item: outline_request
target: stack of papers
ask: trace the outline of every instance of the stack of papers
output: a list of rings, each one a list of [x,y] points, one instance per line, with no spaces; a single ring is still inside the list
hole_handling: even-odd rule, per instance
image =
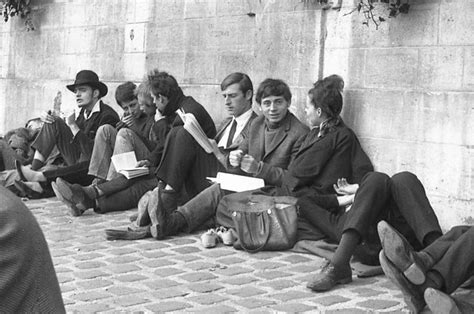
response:
[[[136,157],[134,151],[128,152],[112,156],[112,161],[117,172],[123,175],[128,179],[134,178],[149,174],[149,169],[146,167],[136,167],[137,162]]]

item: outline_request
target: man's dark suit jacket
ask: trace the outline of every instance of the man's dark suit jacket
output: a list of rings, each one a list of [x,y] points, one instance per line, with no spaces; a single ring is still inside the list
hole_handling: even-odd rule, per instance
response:
[[[269,150],[265,152],[265,131],[266,125],[264,116],[256,117],[250,126],[248,135],[239,146],[239,149],[253,157],[258,162],[263,162],[258,172],[254,176],[264,179],[267,185],[280,185],[283,176],[288,166],[298,151],[306,134],[308,133],[309,128],[298,120],[292,113],[288,112],[287,116],[285,117],[280,126],[277,133],[273,139]],[[241,174],[249,175],[242,172]]]
[[[237,137],[234,138],[231,145],[227,148],[223,149],[224,151],[228,151],[235,150],[243,141],[248,135],[249,129],[251,124],[254,119],[258,117],[258,116],[253,110],[252,113],[250,117],[246,123],[244,127]],[[220,124],[217,133],[215,140],[218,143],[221,139],[226,128],[229,126],[233,119],[233,117],[228,117]]]
[[[90,158],[92,151],[95,136],[99,127],[103,125],[108,124],[115,126],[120,119],[116,111],[109,106],[100,101],[99,100],[100,112],[94,112],[90,118],[86,120],[84,114],[85,109],[82,108],[77,118],[76,117],[76,122],[80,130],[73,139],[73,143],[77,144],[80,146],[82,154]]]
[[[65,313],[62,297],[50,254],[45,238],[36,220],[30,211],[21,200],[5,188],[0,186],[0,313]]]

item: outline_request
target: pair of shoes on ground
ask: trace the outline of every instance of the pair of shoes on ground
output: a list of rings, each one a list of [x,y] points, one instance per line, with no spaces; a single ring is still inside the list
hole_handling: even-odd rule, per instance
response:
[[[69,207],[72,216],[81,216],[87,209],[95,207],[95,200],[90,199],[86,194],[81,186],[77,184],[71,184],[61,178],[57,178],[56,181],[51,183],[52,188],[57,198]]]
[[[438,290],[433,288],[434,284],[431,279],[427,278],[426,273],[433,265],[434,261],[427,253],[421,252],[416,252],[404,237],[394,228],[384,221],[380,221],[377,227],[383,249],[379,254],[380,263],[384,272],[391,281],[396,284],[403,293],[405,301],[412,312],[417,313],[421,312],[427,304],[433,313],[461,313],[453,299],[448,295]]]
[[[231,228],[226,228],[222,226],[214,229],[210,229],[201,235],[201,242],[204,248],[212,248],[217,246],[218,242],[222,242],[224,245],[229,246],[233,245],[237,238],[235,231]]]

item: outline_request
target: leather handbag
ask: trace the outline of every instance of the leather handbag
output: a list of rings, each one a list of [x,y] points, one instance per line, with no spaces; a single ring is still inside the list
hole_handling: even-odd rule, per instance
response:
[[[272,251],[289,249],[293,247],[296,241],[297,231],[297,199],[293,197],[275,197],[263,195],[248,195],[248,197],[232,202],[232,218],[239,240],[234,247],[239,248],[239,246],[248,252],[255,253],[264,250]]]

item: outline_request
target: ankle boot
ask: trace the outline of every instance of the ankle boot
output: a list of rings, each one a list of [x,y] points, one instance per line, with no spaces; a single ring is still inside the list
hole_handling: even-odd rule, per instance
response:
[[[156,193],[158,201],[157,200],[156,206],[148,206],[148,212],[151,222],[151,233],[153,237],[159,240],[162,239],[170,233],[165,231],[173,231],[167,227],[169,218],[171,213],[176,210],[178,201],[178,193],[173,190],[166,190],[161,186],[159,186],[154,193]]]

